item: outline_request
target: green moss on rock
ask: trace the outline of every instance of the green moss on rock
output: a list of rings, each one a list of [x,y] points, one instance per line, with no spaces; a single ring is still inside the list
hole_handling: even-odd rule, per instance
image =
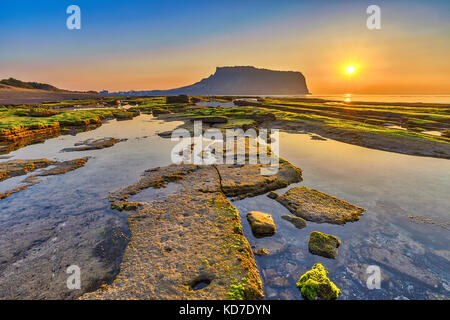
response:
[[[227,294],[228,299],[231,300],[245,300],[249,298],[250,297],[247,286],[248,279],[244,277],[245,278],[242,278],[241,282],[237,282],[235,283],[230,285],[230,288]]]
[[[342,242],[338,238],[332,235],[322,233],[317,231],[312,231],[309,238],[308,245],[309,251],[313,254],[329,258],[335,259],[338,253],[338,248]]]
[[[297,283],[297,287],[301,290],[302,297],[309,300],[314,300],[318,299],[325,300],[332,300],[337,299],[340,293],[340,289],[328,278],[328,272],[326,268],[320,263],[316,263],[311,270],[302,275]]]

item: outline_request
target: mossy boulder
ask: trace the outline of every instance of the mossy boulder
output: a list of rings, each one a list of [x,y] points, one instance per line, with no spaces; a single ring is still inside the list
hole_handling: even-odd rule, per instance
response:
[[[170,114],[171,112],[170,110],[162,108],[156,108],[152,109],[152,114],[153,116],[157,116],[163,114]]]
[[[301,229],[306,227],[307,225],[306,220],[305,220],[302,218],[290,215],[282,215],[281,218],[293,224],[296,228]]]
[[[297,287],[301,290],[301,293],[304,299],[313,300],[333,300],[337,299],[340,293],[340,289],[328,278],[328,272],[326,268],[320,263],[316,263],[311,270],[302,275],[297,283]]]
[[[276,230],[276,226],[270,214],[265,213],[257,211],[251,211],[247,213],[247,219],[251,226],[254,236],[259,238],[267,236],[272,236]]]
[[[128,120],[132,119],[135,115],[135,113],[133,112],[124,111],[121,111],[114,113],[114,117],[118,120]]]
[[[335,236],[331,235],[322,233],[317,231],[312,231],[309,238],[308,245],[309,251],[313,254],[329,258],[335,259],[338,253],[338,248],[342,242]]]
[[[166,102],[167,104],[176,103],[189,103],[189,97],[186,95],[179,95],[177,96],[167,96],[166,98]]]

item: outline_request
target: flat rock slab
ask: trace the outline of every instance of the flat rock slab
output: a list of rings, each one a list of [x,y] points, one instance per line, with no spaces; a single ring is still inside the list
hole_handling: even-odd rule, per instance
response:
[[[164,200],[140,202],[140,208],[133,214],[129,216],[129,225],[132,236],[120,267],[120,272],[113,283],[94,292],[83,295],[80,299],[225,299],[232,298],[241,293],[241,298],[254,299],[263,297],[262,285],[250,245],[243,235],[239,215],[237,211],[220,190],[219,178],[216,169],[211,166],[177,165],[146,170],[140,181],[117,191],[110,196],[110,201],[118,207],[131,195],[139,192],[146,187],[163,187],[162,183],[169,181],[179,184],[179,191],[175,194],[167,196]],[[243,288],[242,292],[233,292],[233,285],[239,285]]]
[[[43,169],[39,172],[28,176],[19,186],[4,192],[0,192],[0,200],[4,199],[13,194],[24,190],[31,186],[41,182],[39,177],[59,175],[72,171],[84,166],[87,162],[89,158],[87,157],[59,162],[60,161],[51,161],[46,159],[30,160],[15,160],[15,168],[23,168],[13,172],[15,176],[27,174],[29,172],[51,165],[51,168]],[[0,163],[0,182],[2,175]],[[21,165],[25,163],[25,169]]]
[[[345,224],[347,222],[357,221],[366,209],[357,206],[345,201],[319,191],[303,187],[294,187],[275,199],[287,208],[293,214],[306,220],[318,223]]]
[[[308,243],[308,248],[311,253],[317,255],[327,258],[336,259],[338,252],[338,248],[342,242],[335,236],[331,235],[322,233],[317,231],[313,231],[310,235]]]
[[[272,236],[276,230],[276,226],[271,215],[269,214],[257,211],[248,212],[246,217],[249,222],[253,232],[254,236],[259,238],[267,236]]]
[[[67,148],[62,149],[61,152],[65,152],[84,151],[101,149],[108,148],[114,146],[116,143],[128,140],[126,139],[121,139],[113,138],[107,137],[109,138],[103,138],[95,140],[92,140],[92,139],[76,143],[75,147]]]
[[[189,164],[183,164],[155,168],[146,170],[140,180],[134,184],[112,192],[109,197],[112,206],[119,208],[129,205],[128,198],[146,188],[164,188],[167,181],[178,185],[176,194],[167,195],[164,200],[149,199],[138,203],[135,207],[136,212],[129,216],[131,239],[124,255],[119,274],[111,285],[105,286],[94,292],[84,294],[80,299],[257,299],[263,297],[262,285],[251,247],[243,234],[239,213],[227,199],[222,184],[224,180],[229,183],[228,190],[234,194],[246,193],[248,189],[240,187],[240,178],[244,176],[250,189],[254,189],[250,181],[257,185],[267,177],[260,177],[260,165],[248,165],[231,167],[223,166],[201,166]],[[290,168],[279,172],[272,180],[271,188],[276,188],[276,180],[286,179],[290,172],[298,177],[300,170],[289,164]]]
[[[23,159],[12,160],[0,162],[0,181],[2,181],[14,177],[24,175],[35,170],[49,166],[55,163],[55,162],[44,158],[42,159],[27,159],[21,160]]]
[[[288,186],[289,184],[302,181],[302,170],[285,161],[280,161],[277,174],[268,176],[261,175],[261,169],[265,166],[260,164],[245,165],[217,165],[216,167],[220,173],[221,185],[222,191],[226,196],[238,199],[255,196],[274,190]]]

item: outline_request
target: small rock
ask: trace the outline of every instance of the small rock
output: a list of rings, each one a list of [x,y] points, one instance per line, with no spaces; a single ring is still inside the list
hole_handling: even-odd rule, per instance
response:
[[[260,237],[271,236],[275,233],[276,227],[271,215],[269,214],[257,211],[251,211],[247,213],[247,219],[251,225],[252,231],[255,237]]]
[[[308,245],[309,251],[313,254],[329,258],[335,259],[338,253],[338,248],[341,242],[338,238],[332,235],[322,233],[317,231],[313,231],[310,235]]]
[[[268,197],[272,199],[276,199],[278,196],[278,194],[276,192],[272,191],[270,191],[267,195]]]
[[[255,250],[254,253],[256,255],[260,256],[264,256],[270,253],[269,252],[267,249],[262,248],[262,249]]]
[[[296,228],[300,229],[305,228],[307,224],[306,222],[307,221],[302,218],[290,215],[282,215],[281,218],[292,223]]]
[[[172,131],[166,131],[162,132],[159,132],[158,135],[159,136],[163,138],[170,138],[172,135]]]
[[[326,141],[327,139],[317,135],[312,135],[311,138],[311,140],[315,140]]]

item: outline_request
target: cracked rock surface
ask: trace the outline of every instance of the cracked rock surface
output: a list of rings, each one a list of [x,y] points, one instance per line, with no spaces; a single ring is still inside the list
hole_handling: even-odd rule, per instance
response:
[[[279,188],[280,183],[293,183],[301,180],[301,170],[285,162],[281,171],[276,175],[269,178],[260,176],[260,165],[217,166],[174,165],[147,170],[137,183],[111,193],[109,200],[116,207],[127,205],[129,197],[148,187],[159,188],[169,183],[175,183],[179,185],[175,194],[168,195],[164,200],[140,202],[135,214],[130,215],[129,220],[131,239],[124,255],[119,274],[111,285],[103,287],[95,292],[84,294],[80,299],[257,299],[263,297],[262,285],[251,248],[247,240],[243,235],[239,214],[235,207],[228,201],[223,191],[224,182],[229,193],[235,195],[243,194],[251,195],[256,192],[256,186],[271,189]]]

